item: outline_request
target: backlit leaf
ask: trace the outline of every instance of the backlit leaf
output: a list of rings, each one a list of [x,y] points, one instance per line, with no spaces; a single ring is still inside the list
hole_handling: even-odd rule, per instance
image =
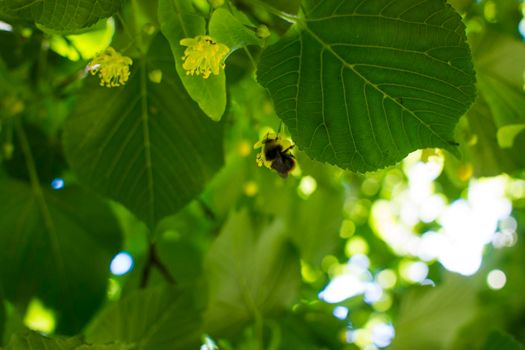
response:
[[[232,330],[250,320],[254,320],[263,315],[281,311],[293,301],[296,295],[300,280],[299,260],[295,251],[288,241],[282,225],[278,222],[260,231],[255,229],[247,212],[243,211],[231,215],[219,236],[210,248],[205,263],[209,283],[210,295],[208,307],[205,316],[205,330],[213,335],[217,332]]]
[[[133,349],[142,350],[175,350],[198,349],[201,333],[201,320],[199,312],[195,307],[194,293],[176,291],[173,287],[156,287],[151,289],[137,291],[105,309],[89,328],[86,337],[89,342],[98,343],[104,343],[116,341],[134,345]]]

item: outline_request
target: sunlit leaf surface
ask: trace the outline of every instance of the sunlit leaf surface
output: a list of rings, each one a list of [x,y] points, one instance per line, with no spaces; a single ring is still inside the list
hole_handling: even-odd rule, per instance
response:
[[[304,1],[305,20],[299,19],[286,38],[265,50],[258,69],[258,80],[271,93],[277,113],[288,127],[297,145],[313,158],[356,171],[375,170],[395,163],[415,149],[429,147],[440,147],[454,152],[454,128],[459,118],[471,104],[475,95],[473,68],[461,18],[451,7],[440,0],[414,2],[410,0],[394,1],[385,0],[351,1]]]

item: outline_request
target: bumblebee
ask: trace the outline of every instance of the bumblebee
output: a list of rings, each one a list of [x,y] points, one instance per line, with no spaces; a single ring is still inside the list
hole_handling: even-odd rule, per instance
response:
[[[291,171],[295,168],[296,162],[291,150],[296,146],[289,141],[280,137],[281,136],[271,133],[267,133],[263,140],[259,141],[253,148],[262,148],[261,152],[257,154],[257,164],[260,166],[264,166],[277,172],[281,177],[286,178]]]

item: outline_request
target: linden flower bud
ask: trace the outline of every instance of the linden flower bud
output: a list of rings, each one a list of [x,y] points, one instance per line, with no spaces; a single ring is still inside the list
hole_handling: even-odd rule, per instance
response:
[[[224,59],[230,50],[228,47],[223,44],[216,42],[212,37],[200,35],[194,38],[185,38],[180,41],[180,44],[187,47],[182,58],[184,62],[182,66],[187,75],[201,75],[206,80],[211,74],[218,75],[221,69],[225,68]]]
[[[129,67],[132,63],[132,59],[117,52],[112,47],[108,47],[106,50],[96,55],[90,63],[89,62],[88,69],[92,75],[98,74],[101,86],[112,87],[116,87],[125,84],[130,74]]]

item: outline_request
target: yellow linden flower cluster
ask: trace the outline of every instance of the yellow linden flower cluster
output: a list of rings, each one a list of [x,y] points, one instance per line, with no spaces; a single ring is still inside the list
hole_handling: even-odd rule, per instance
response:
[[[206,80],[211,74],[218,75],[221,69],[225,68],[224,59],[230,50],[226,45],[216,42],[212,37],[205,35],[201,35],[194,38],[185,38],[180,40],[180,44],[187,47],[182,58],[183,60],[183,67],[187,75],[201,75]]]
[[[110,47],[95,56],[88,66],[88,70],[94,75],[98,74],[101,86],[112,87],[116,87],[125,84],[130,74],[129,67],[132,63],[132,59],[117,52],[111,47]]]

